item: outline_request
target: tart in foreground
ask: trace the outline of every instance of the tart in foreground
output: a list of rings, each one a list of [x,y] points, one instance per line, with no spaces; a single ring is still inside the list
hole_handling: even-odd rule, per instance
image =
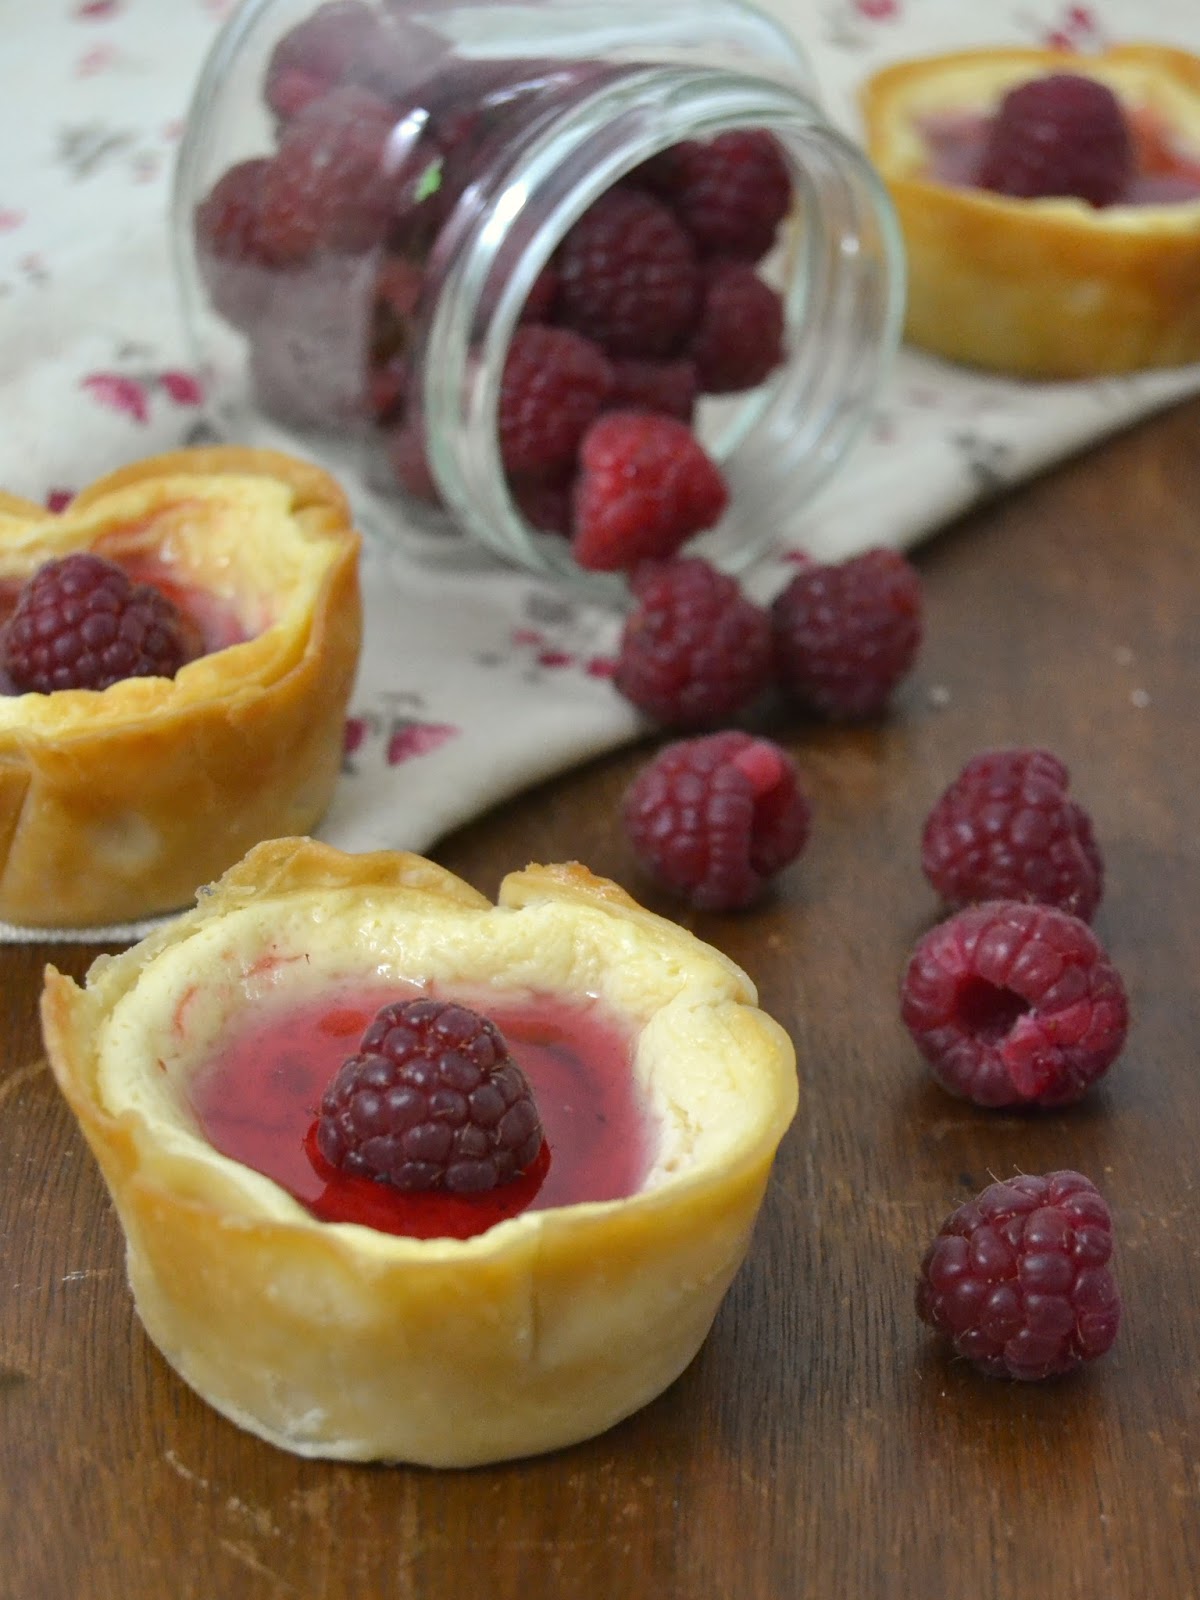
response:
[[[96,961],[83,988],[49,968],[42,1004],[46,1046],[55,1075],[98,1160],[125,1230],[130,1283],[145,1330],[180,1376],[228,1418],[275,1444],[303,1455],[461,1467],[542,1452],[593,1436],[650,1401],[693,1359],[747,1247],[776,1148],[797,1107],[794,1053],[786,1034],[758,1008],[751,981],[725,957],[577,865],[533,867],[506,876],[494,906],[449,872],[408,853],[351,856],[294,838],[258,846],[188,913],[122,955]],[[257,1014],[303,1009],[365,983],[470,1002],[508,1016],[523,1004],[594,1011],[616,1022],[628,1041],[628,1074],[643,1117],[647,1154],[629,1192],[523,1210],[469,1237],[411,1237],[348,1221],[324,1221],[279,1183],[213,1147],[197,1113],[197,1081]],[[551,1176],[562,1154],[546,1118]]]
[[[908,253],[909,283],[906,335],[913,344],[940,355],[1000,372],[1043,377],[1083,377],[1200,361],[1200,59],[1181,51],[1153,44],[1128,44],[1087,56],[1033,48],[985,49],[904,61],[874,74],[861,93],[867,148],[896,204]],[[1130,182],[1112,203],[1093,204],[1077,195],[1018,196],[982,187],[971,167],[970,148],[1011,90],[1059,74],[1088,78],[1112,91],[1125,117],[1134,159]]]
[[[199,888],[263,839],[309,831],[329,803],[340,767],[345,710],[357,664],[361,633],[357,536],[341,489],[326,473],[281,453],[232,448],[179,451],[141,461],[91,485],[58,516],[10,496],[0,497],[0,602],[9,628],[33,577],[86,553],[175,605],[191,633],[186,657],[173,675],[129,676],[100,688],[68,687],[26,693],[10,682],[0,696],[0,918],[25,925],[79,927],[140,918],[189,904]]]

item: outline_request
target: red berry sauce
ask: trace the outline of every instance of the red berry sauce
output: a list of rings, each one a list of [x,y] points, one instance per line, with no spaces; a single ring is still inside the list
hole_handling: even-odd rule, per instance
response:
[[[286,1011],[265,1007],[223,1041],[218,1055],[195,1074],[189,1086],[190,1106],[213,1148],[276,1182],[321,1220],[359,1223],[386,1232],[419,1238],[469,1238],[522,1211],[627,1197],[640,1188],[654,1156],[654,1129],[631,1072],[631,1033],[596,1002],[575,1003],[547,996],[501,1003],[458,993],[453,997],[485,1013],[497,1025],[531,1084],[547,1138],[540,1157],[521,1178],[481,1195],[401,1192],[381,1183],[336,1172],[321,1159],[312,1136],[318,1104],[329,1082],[382,1004],[428,991],[394,985],[342,987]]]

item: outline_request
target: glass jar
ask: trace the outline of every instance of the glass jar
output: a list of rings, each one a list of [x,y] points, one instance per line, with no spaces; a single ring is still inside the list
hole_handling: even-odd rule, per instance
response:
[[[246,1],[225,25],[202,72],[177,163],[173,225],[185,316],[216,429],[224,436],[300,450],[340,475],[367,527],[390,536],[459,532],[530,570],[578,574],[569,533],[580,436],[600,409],[665,410],[685,419],[729,485],[726,513],[684,546],[734,571],[760,552],[835,466],[867,416],[898,335],[903,287],[900,238],[887,197],[868,162],[824,117],[800,49],[777,24],[739,0],[398,0]],[[546,461],[498,430],[501,386],[514,337],[528,350],[563,346],[562,335],[531,342],[526,329],[541,323],[599,343],[608,378],[579,386],[541,370]],[[599,208],[608,221],[583,244]]]

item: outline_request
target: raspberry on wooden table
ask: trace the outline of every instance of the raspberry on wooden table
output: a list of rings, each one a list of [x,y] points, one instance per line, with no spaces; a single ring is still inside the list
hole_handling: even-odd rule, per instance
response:
[[[581,441],[610,395],[614,379],[612,366],[595,343],[568,329],[532,324],[518,327],[510,342],[500,387],[498,418],[500,450],[506,472],[516,477],[554,477],[573,464]]]
[[[614,682],[623,696],[666,727],[691,728],[711,725],[745,710],[762,692],[768,683],[771,665],[771,632],[768,614],[744,595],[737,581],[697,557],[638,566],[630,583],[638,603],[624,624]]]
[[[174,677],[186,659],[185,627],[178,610],[163,593],[147,585],[134,585],[121,567],[90,552],[78,552],[43,565],[23,586],[3,637],[2,666],[16,691],[48,693],[66,689],[104,689],[119,681],[136,677]]]
[[[612,411],[602,416],[585,435],[580,453],[580,473],[575,489],[573,553],[579,565],[592,571],[631,570],[640,560],[672,557],[689,538],[717,523],[727,506],[728,489],[722,474],[684,423],[663,415],[634,411]]]
[[[782,689],[801,706],[831,718],[863,718],[879,712],[914,663],[923,633],[922,595],[919,577],[910,563],[894,550],[879,548],[832,566],[814,562],[804,566],[772,603],[776,675]]]
[[[1118,202],[1135,174],[1134,141],[1119,101],[1109,87],[1083,75],[1060,72],[1028,81],[1007,92],[992,123],[977,175],[980,187],[1016,198],[1077,197],[1098,208]]]
[[[364,1033],[358,1052],[343,1063],[322,1099],[317,1126],[317,1146],[324,1159],[343,1172],[380,1181],[403,1190],[443,1189],[460,1194],[485,1192],[520,1175],[536,1158],[544,1141],[541,1121],[528,1081],[494,1023],[461,1004],[424,998],[393,1003],[382,1008]]]
[[[723,262],[712,267],[707,274],[700,317],[688,349],[695,364],[701,389],[710,394],[733,393],[757,387],[783,360],[784,309],[780,294],[758,276],[753,267],[740,262]]]
[[[916,1287],[916,1308],[920,1319],[948,1338],[955,1352],[989,1376],[1031,1381],[1060,1376],[1106,1353],[1116,1338],[1122,1313],[1119,1293],[1109,1266],[1112,1249],[1112,1224],[1108,1207],[1092,1181],[1075,1171],[1057,1171],[1043,1176],[1023,1175],[992,1184],[948,1216],[922,1260]]]
[[[933,888],[953,907],[988,899],[1024,899],[1052,905],[1090,922],[1103,891],[1103,862],[1087,812],[1068,796],[1069,774],[1062,762],[1044,749],[1013,749],[984,752],[971,759],[934,805],[924,825],[921,848],[922,867]]]
[[[1128,1001],[1121,977],[1090,929],[1078,918],[1051,907],[1007,900],[986,902],[959,912],[927,933],[914,948],[901,984],[901,1017],[937,1080],[950,1092],[986,1107],[1061,1107],[1077,1101],[1111,1066],[1123,1047],[1128,1025]]]
[[[666,745],[633,781],[623,801],[623,821],[636,857],[651,878],[698,909],[733,910],[745,908],[761,895],[769,879],[801,854],[808,840],[812,812],[797,769],[788,755],[774,743],[734,729]]]
[[[699,301],[699,273],[692,244],[670,211],[646,192],[629,188],[613,188],[599,198],[566,234],[555,260],[559,275],[557,314],[562,322],[597,342],[612,357],[656,358],[671,354],[690,331]]]
[[[762,129],[729,130],[704,144],[691,142],[676,147],[674,159],[674,188],[669,201],[702,256],[758,261],[769,252],[792,202],[792,182],[788,164],[775,138]]]

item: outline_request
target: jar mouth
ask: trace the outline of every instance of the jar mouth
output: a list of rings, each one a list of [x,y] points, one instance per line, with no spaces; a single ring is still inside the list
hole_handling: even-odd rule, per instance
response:
[[[565,108],[519,151],[456,251],[423,344],[424,404],[430,462],[450,510],[487,548],[508,559],[570,580],[598,598],[622,600],[628,595],[624,579],[581,572],[562,536],[534,532],[511,499],[499,450],[498,402],[507,349],[530,291],[567,231],[591,205],[634,168],[671,145],[747,128],[766,128],[775,138],[791,167],[795,200],[784,249],[793,253],[783,280],[787,362],[760,387],[724,403],[704,442],[729,479],[732,509],[718,529],[691,542],[687,552],[705,556],[728,571],[739,571],[761,555],[840,462],[870,418],[871,407],[899,342],[904,308],[904,258],[899,227],[884,186],[864,154],[828,124],[817,104],[792,87],[720,69],[657,65],[629,68]]]

